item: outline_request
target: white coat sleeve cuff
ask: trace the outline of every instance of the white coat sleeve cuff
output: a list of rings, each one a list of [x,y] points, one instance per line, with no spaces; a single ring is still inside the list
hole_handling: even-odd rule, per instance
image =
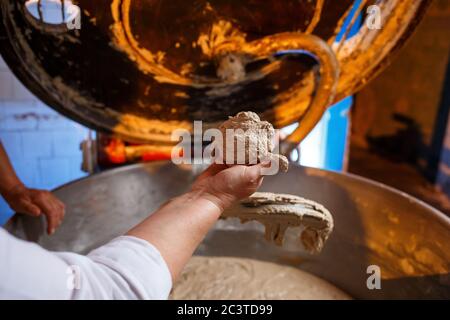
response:
[[[147,241],[131,236],[121,236],[114,239],[105,245],[94,250],[88,254],[88,258],[95,262],[103,265],[118,273],[127,282],[130,289],[134,294],[136,299],[168,299],[172,285],[172,281],[170,272],[166,263],[159,251]]]

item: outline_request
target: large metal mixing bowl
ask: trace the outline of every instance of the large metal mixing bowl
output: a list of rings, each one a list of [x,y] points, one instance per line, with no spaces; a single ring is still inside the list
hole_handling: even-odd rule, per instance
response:
[[[335,229],[321,254],[316,256],[307,255],[295,242],[293,231],[288,234],[286,246],[281,248],[264,241],[262,227],[255,223],[241,225],[238,221],[219,221],[197,250],[197,254],[204,255],[248,257],[296,266],[326,279],[356,298],[450,298],[450,219],[428,205],[405,194],[375,182],[355,176],[313,169],[292,165],[288,173],[265,178],[262,190],[301,195],[324,204],[332,212],[335,222]],[[46,236],[43,222],[35,219],[19,219],[13,231],[36,241],[44,247],[53,250],[67,250],[84,253],[123,233],[144,218],[166,200],[187,190],[195,175],[191,167],[179,167],[167,162],[135,165],[109,171],[65,185],[54,192],[67,204],[67,218],[53,237]],[[381,268],[381,289],[368,290],[366,283],[368,277],[367,268],[371,264]]]

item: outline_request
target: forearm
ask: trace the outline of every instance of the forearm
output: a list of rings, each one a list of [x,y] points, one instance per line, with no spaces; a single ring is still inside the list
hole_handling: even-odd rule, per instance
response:
[[[21,184],[21,182],[17,176],[3,146],[0,141],[0,193],[2,194],[6,191],[10,190],[16,186]]]
[[[208,231],[221,215],[222,209],[219,202],[215,201],[211,196],[201,191],[192,191],[173,199],[158,210],[148,218],[131,230],[128,234],[145,240],[149,242],[158,249],[165,260],[169,268],[173,279],[177,277],[197,247],[204,238]]]
[[[262,182],[262,170],[263,164],[252,166],[242,166],[238,165],[230,167],[223,165],[213,164],[197,178],[190,192],[173,199],[164,205],[148,218],[131,230],[127,234],[147,241],[157,248],[165,260],[171,273],[173,280],[175,280],[209,230],[220,216],[224,209],[234,202],[255,192]]]

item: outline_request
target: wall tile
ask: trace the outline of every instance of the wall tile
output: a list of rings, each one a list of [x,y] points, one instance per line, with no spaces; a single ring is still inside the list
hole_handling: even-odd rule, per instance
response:
[[[17,78],[13,78],[13,98],[16,100],[35,100],[36,98]]]
[[[82,161],[82,156],[80,152],[79,155],[75,157],[71,157],[69,161],[70,161],[70,180],[74,180],[79,179],[86,176],[88,174],[87,173],[82,171],[81,169]]]
[[[49,132],[23,132],[22,135],[23,153],[25,158],[34,159],[45,157],[51,157],[53,154],[53,134]]]
[[[9,69],[6,63],[0,54],[0,71],[9,71]]]
[[[0,139],[6,151],[11,159],[21,159],[23,156],[22,134],[19,132],[0,132]]]
[[[37,128],[39,116],[36,112],[37,110],[35,105],[33,101],[24,102],[10,101],[4,101],[0,103],[0,131],[7,131],[34,130]]]
[[[54,148],[54,156],[59,157],[76,156],[80,154],[80,144],[82,140],[76,133],[72,131],[62,132],[52,132],[52,136]]]
[[[18,176],[21,181],[27,186],[31,188],[40,188],[40,175],[38,163],[37,159],[32,159],[20,158],[15,160],[14,158],[13,165]]]
[[[7,71],[0,71],[0,100],[4,100],[13,99],[13,81],[14,79],[11,73]]]
[[[70,167],[70,163],[68,159],[62,158],[51,158],[47,159],[39,159],[39,169],[41,173],[41,179],[40,184],[42,188],[53,189],[71,180]]]

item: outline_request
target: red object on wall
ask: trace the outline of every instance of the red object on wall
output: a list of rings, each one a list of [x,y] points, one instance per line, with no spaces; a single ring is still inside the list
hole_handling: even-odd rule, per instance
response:
[[[172,147],[170,146],[164,146],[141,144],[128,142],[118,138],[103,134],[97,132],[97,153],[98,165],[102,168],[134,163],[169,160],[171,159]]]

